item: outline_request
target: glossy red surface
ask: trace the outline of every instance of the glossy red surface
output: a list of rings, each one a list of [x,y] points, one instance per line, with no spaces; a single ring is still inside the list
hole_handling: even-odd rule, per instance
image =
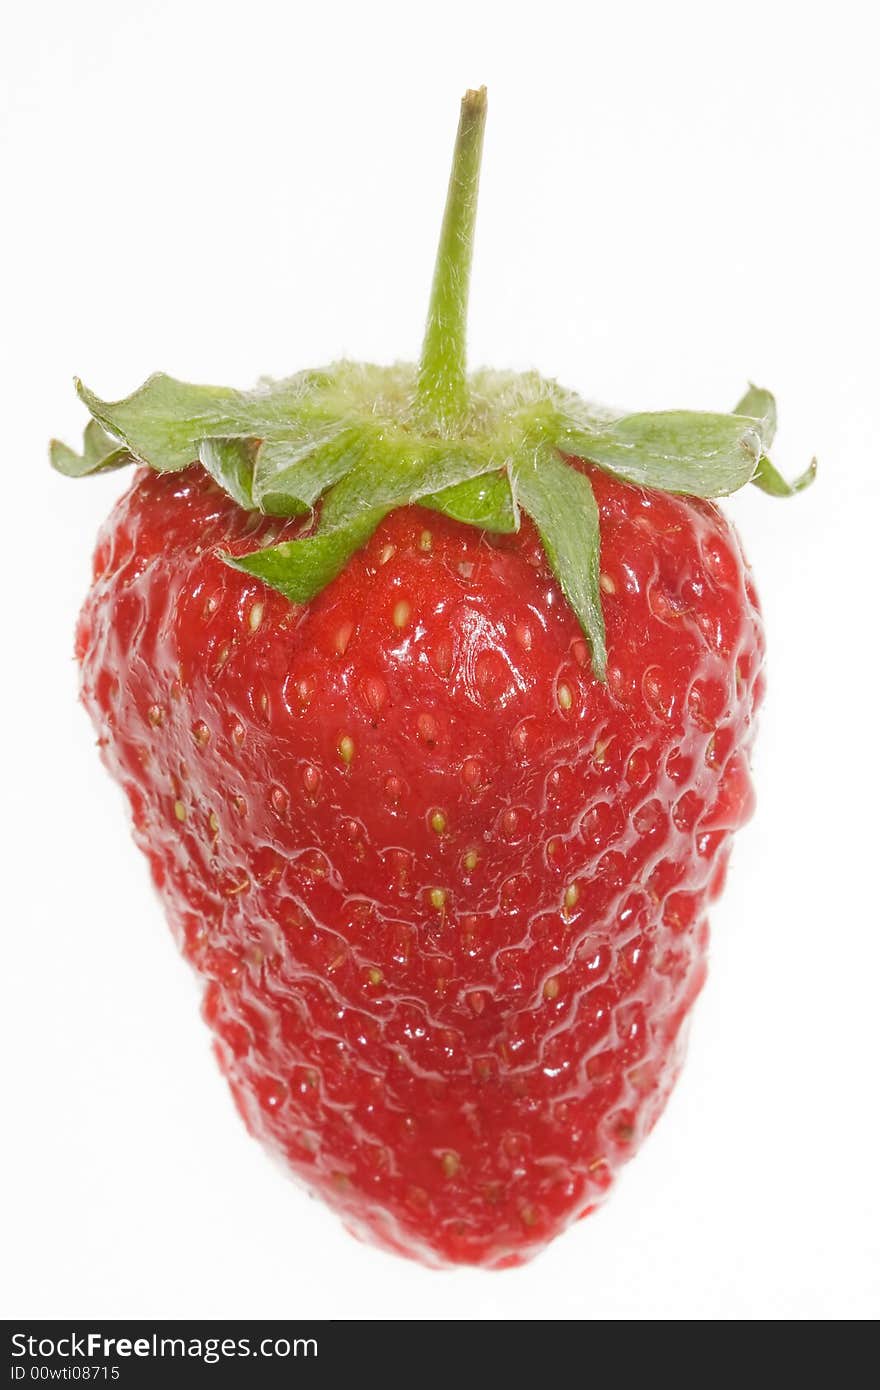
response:
[[[735,534],[714,505],[629,488],[593,471],[602,529],[602,583],[610,659],[607,688],[593,680],[585,639],[552,578],[529,522],[516,537],[492,538],[418,508],[393,513],[341,576],[305,610],[220,562],[215,548],[254,549],[280,526],[249,519],[195,467],[175,476],[140,472],[103,529],[77,638],[84,693],[109,768],[128,793],[136,832],[183,953],[206,981],[204,1007],[219,1058],[249,1128],[359,1233],[432,1264],[467,1262],[502,1267],[528,1258],[571,1221],[594,1207],[658,1117],[681,1064],[685,1019],[706,975],[707,903],[722,885],[731,834],[751,810],[748,755],[764,645],[754,592]]]

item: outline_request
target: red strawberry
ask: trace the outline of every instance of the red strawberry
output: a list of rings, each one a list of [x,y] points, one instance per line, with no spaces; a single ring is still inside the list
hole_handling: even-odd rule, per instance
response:
[[[597,1202],[658,1117],[681,1064],[686,1018],[706,974],[707,904],[722,886],[731,835],[752,809],[747,760],[762,683],[763,638],[754,590],[734,532],[708,498],[751,480],[777,496],[791,492],[763,455],[773,427],[772,397],[753,388],[731,417],[673,413],[612,418],[540,378],[464,373],[464,314],[485,98],[466,97],[421,369],[339,366],[243,394],[154,378],[129,400],[108,405],[82,390],[94,416],[82,459],[55,445],[55,466],[75,475],[137,459],[145,463],[103,530],[77,638],[84,693],[109,768],[128,793],[136,831],[183,952],[206,980],[205,1014],[245,1123],[360,1233],[425,1262],[506,1266],[526,1259]]]

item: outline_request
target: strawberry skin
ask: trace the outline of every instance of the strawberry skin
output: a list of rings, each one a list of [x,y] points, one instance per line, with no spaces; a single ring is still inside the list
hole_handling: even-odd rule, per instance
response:
[[[732,834],[752,809],[748,756],[762,684],[763,637],[755,593],[734,531],[714,504],[631,486],[572,460],[590,479],[599,508],[608,683],[596,679],[582,628],[561,593],[530,521],[515,535],[494,536],[418,507],[395,509],[319,596],[302,606],[219,559],[302,534],[304,524],[245,512],[196,465],[177,474],[140,470],[101,533],[77,639],[84,697],[108,767],[129,796],[135,829],[180,948],[205,982],[204,1010],[220,1061],[248,1127],[359,1234],[427,1263],[504,1267],[530,1258],[567,1224],[595,1207],[659,1116],[681,1064],[686,1018],[706,974],[707,905],[721,887]]]

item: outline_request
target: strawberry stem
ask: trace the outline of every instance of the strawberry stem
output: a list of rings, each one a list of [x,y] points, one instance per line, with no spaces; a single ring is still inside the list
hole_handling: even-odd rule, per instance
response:
[[[436,261],[418,378],[417,407],[443,429],[449,429],[466,414],[469,402],[466,369],[466,334],[468,298],[483,138],[487,108],[486,87],[468,91],[463,98],[447,198]]]

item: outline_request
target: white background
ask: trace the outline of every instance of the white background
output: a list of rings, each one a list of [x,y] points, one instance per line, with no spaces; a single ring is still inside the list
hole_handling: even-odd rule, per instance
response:
[[[3,1006],[6,1316],[696,1319],[866,1318],[880,1311],[878,1192],[878,541],[880,445],[876,35],[864,3],[614,4],[350,3],[46,0],[6,13],[2,56],[2,624]],[[472,306],[471,361],[541,369],[600,401],[640,408],[732,408],[749,377],[777,392],[781,422],[775,460],[791,475],[818,453],[821,479],[812,492],[785,505],[751,491],[729,503],[756,570],[769,628],[770,685],[756,761],[759,813],[737,843],[727,894],[715,912],[711,979],[697,1009],[688,1067],[663,1121],[604,1209],[519,1272],[435,1274],[358,1245],[247,1139],[211,1057],[193,978],[177,957],[77,696],[71,637],[98,524],[127,480],[121,475],[75,484],[49,473],[44,446],[51,433],[75,441],[85,420],[69,383],[75,371],[105,397],[127,393],[152,370],[240,385],[347,354],[381,361],[417,353],[460,93],[484,81],[491,91]]]

